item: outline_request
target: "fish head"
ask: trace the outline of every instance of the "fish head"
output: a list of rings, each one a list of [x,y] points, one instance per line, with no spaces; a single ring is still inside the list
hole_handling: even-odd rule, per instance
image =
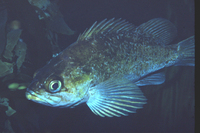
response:
[[[45,105],[55,107],[73,107],[77,105],[86,101],[87,101],[88,97],[88,91],[90,83],[91,79],[90,81],[89,75],[85,73],[81,73],[81,69],[79,67],[72,65],[68,65],[71,63],[66,63],[70,61],[69,59],[66,60],[55,57],[45,66],[39,70],[34,74],[33,80],[32,82],[27,89],[26,95],[27,99]]]

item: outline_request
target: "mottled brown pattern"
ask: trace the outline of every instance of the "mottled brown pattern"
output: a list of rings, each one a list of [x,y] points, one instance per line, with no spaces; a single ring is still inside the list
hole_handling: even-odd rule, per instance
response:
[[[176,57],[177,57],[175,49],[169,46],[166,46],[161,43],[156,42],[156,37],[155,39],[150,35],[146,33],[138,33],[137,28],[129,30],[122,30],[118,32],[114,30],[108,33],[100,32],[93,34],[89,37],[82,35],[78,41],[64,51],[63,52],[72,60],[68,61],[75,67],[71,68],[67,67],[63,72],[67,75],[76,76],[76,73],[72,74],[71,72],[76,70],[73,69],[81,68],[82,71],[78,74],[85,73],[91,75],[94,80],[100,80],[99,82],[104,81],[113,75],[128,75],[133,74],[140,77],[146,74],[164,67],[168,65],[168,61],[175,61]]]

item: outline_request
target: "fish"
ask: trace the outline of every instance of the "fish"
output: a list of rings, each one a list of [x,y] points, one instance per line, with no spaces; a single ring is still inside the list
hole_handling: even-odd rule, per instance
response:
[[[113,18],[109,20],[105,19],[99,23],[95,22],[90,28],[85,30],[78,38],[75,42],[70,45],[56,56],[51,59],[46,65],[35,72],[33,79],[25,94],[27,99],[47,106],[65,108],[65,107],[72,108],[81,104],[86,104],[93,113],[101,117],[117,117],[126,116],[132,113],[136,113],[136,109],[142,109],[147,100],[139,86],[158,85],[165,82],[165,74],[160,70],[166,67],[173,66],[195,66],[195,54],[194,35],[176,44],[170,44],[177,35],[177,30],[173,23],[166,19],[162,18],[154,18],[138,26],[135,25],[125,20]]]

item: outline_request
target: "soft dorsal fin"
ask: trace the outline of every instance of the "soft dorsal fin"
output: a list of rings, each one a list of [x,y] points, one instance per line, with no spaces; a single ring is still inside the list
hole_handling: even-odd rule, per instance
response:
[[[107,34],[113,32],[119,33],[117,32],[122,31],[127,31],[131,30],[136,27],[134,25],[130,23],[125,21],[126,20],[121,20],[121,18],[116,20],[114,19],[116,18],[113,18],[109,20],[105,19],[99,23],[97,23],[97,21],[87,30],[83,31],[85,32],[79,36],[77,41],[81,40],[85,40],[86,38],[86,40],[91,37],[93,36],[91,35],[99,34],[99,33],[103,34]]]
[[[174,24],[172,24],[169,20],[161,18],[154,18],[156,19],[152,19],[147,22],[142,24],[138,27],[137,26],[137,30],[140,32],[141,31],[149,34],[153,36],[153,38],[158,39],[160,42],[161,40],[163,44],[168,44],[176,37],[177,31],[177,30]]]

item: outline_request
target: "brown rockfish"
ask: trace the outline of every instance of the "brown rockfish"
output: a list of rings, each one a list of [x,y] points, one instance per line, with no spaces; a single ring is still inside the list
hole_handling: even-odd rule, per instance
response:
[[[194,49],[195,49],[194,40],[194,35],[176,44],[167,45],[175,38],[177,32],[176,27],[168,20],[160,18],[153,19],[137,27],[130,23],[120,19],[103,20],[99,23],[95,22],[91,27],[78,37],[77,41],[69,46],[55,57],[49,61],[47,65],[40,69],[34,74],[33,81],[27,89],[26,98],[35,102],[54,107],[73,107],[85,102],[93,113],[102,117],[106,116],[110,117],[115,116],[128,115],[128,113],[135,113],[137,109],[141,109],[145,103],[146,105],[146,99],[142,92],[138,86],[153,85],[162,84],[165,80],[165,76],[163,72],[156,73],[156,71],[168,66],[177,65],[184,65],[195,66]]]

